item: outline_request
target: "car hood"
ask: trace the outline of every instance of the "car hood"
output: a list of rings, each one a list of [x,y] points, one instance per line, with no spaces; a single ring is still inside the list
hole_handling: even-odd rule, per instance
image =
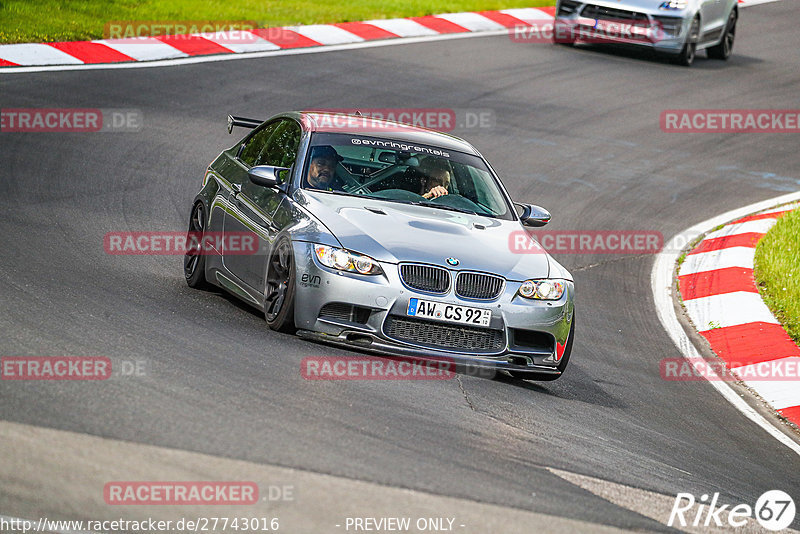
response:
[[[550,269],[550,258],[539,246],[533,246],[528,253],[518,253],[511,250],[515,237],[524,231],[519,222],[496,219],[434,208],[366,198],[302,190],[295,193],[295,200],[323,223],[346,249],[367,255],[381,262],[419,262],[453,268],[446,263],[447,258],[456,258],[459,262],[457,269],[483,271],[497,274],[511,280],[548,277]]]

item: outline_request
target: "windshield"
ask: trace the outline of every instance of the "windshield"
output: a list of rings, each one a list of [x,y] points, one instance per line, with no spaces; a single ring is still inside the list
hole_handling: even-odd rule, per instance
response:
[[[302,188],[334,193],[361,196],[393,202],[408,203],[505,219],[514,219],[509,206],[495,179],[482,159],[476,156],[434,147],[388,139],[346,134],[316,133],[312,138],[304,168]]]

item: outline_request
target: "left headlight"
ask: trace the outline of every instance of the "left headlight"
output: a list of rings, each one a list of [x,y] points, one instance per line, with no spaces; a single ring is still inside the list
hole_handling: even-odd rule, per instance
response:
[[[527,280],[520,285],[519,293],[523,298],[542,300],[558,300],[563,296],[566,286],[564,282],[560,280],[544,279],[542,280]]]
[[[355,253],[339,248],[322,245],[314,245],[315,253],[317,258],[320,263],[328,267],[342,271],[350,272],[354,272],[366,275],[373,275],[382,274],[382,270],[378,262],[368,256]]]

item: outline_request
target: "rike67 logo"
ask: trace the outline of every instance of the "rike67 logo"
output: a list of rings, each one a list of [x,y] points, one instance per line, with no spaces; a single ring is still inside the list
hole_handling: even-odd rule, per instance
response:
[[[735,528],[744,527],[752,523],[751,519],[755,518],[764,529],[771,531],[780,531],[789,527],[795,519],[796,511],[795,504],[791,496],[780,490],[770,490],[760,496],[753,507],[748,504],[739,504],[735,506],[720,503],[720,493],[714,493],[710,499],[708,494],[703,494],[698,501],[691,493],[679,493],[676,498],[667,524],[671,527],[700,527]]]

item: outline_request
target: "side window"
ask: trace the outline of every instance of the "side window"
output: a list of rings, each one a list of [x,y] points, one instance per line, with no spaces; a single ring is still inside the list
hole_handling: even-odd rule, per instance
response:
[[[294,120],[281,120],[267,126],[264,130],[269,130],[269,137],[261,147],[252,165],[269,165],[283,167],[290,167],[295,163],[300,141],[301,129]],[[262,209],[266,214],[271,215],[275,212],[282,198],[278,192],[272,189],[256,185],[248,180],[243,185],[242,192]],[[250,147],[249,142],[244,151]]]
[[[284,167],[291,167],[295,162],[300,141],[301,134],[301,130],[299,126],[295,121],[286,119],[276,123],[276,127],[272,130],[272,134],[260,154],[257,163],[259,165],[268,165]]]
[[[242,150],[240,156],[240,160],[248,166],[258,165],[257,161],[261,153],[267,145],[267,143],[277,127],[279,126],[280,122],[273,122],[263,127],[250,137],[245,146]]]

